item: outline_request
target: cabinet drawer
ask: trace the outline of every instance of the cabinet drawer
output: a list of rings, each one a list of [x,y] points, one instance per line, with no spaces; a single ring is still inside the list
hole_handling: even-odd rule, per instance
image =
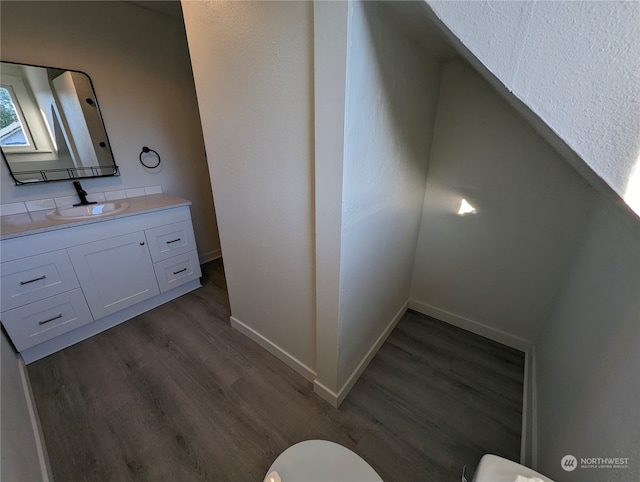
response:
[[[154,264],[155,272],[161,292],[165,292],[182,284],[201,277],[201,272],[197,252],[194,250],[187,253],[173,257],[163,261]]]
[[[68,256],[65,250],[60,250],[2,263],[1,268],[1,311],[6,311],[76,288],[79,284]]]
[[[11,310],[2,313],[2,323],[18,351],[28,348],[72,330],[93,320],[91,314],[81,290],[78,288],[71,291],[64,293]]]
[[[171,257],[191,251],[196,249],[195,240],[191,221],[180,222],[145,230],[145,233],[152,258],[154,262],[165,260]]]

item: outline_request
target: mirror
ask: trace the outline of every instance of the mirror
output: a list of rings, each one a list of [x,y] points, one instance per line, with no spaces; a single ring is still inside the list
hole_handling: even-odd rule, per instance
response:
[[[114,160],[90,78],[83,72],[5,62],[0,62],[0,146],[2,154],[17,185],[45,182],[119,175],[119,170]]]

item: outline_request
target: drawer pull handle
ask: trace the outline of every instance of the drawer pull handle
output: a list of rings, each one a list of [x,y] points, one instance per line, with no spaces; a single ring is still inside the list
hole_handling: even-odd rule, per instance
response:
[[[58,314],[58,315],[46,320],[40,321],[38,323],[39,325],[43,325],[50,322],[60,318],[62,318],[63,315],[62,314]]]
[[[187,271],[187,268],[184,268],[175,272],[173,272],[174,275],[178,274],[182,272]]]
[[[24,285],[38,281],[45,279],[46,279],[46,275],[43,275],[37,278],[26,281],[20,281],[20,285]]]
[[[166,244],[169,244],[180,241],[181,239],[182,238],[178,238],[170,241],[166,241]]]

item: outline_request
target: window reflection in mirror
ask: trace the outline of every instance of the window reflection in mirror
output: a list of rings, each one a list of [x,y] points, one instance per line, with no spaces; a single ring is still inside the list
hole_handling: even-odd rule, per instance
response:
[[[91,81],[86,74],[74,71],[1,62],[0,69],[0,149],[17,184],[113,175],[118,175],[118,169],[114,161]]]
[[[0,146],[7,147],[28,146],[29,142],[25,133],[22,121],[15,106],[18,101],[14,101],[15,94],[12,95],[12,90],[10,86],[4,87],[0,87]]]

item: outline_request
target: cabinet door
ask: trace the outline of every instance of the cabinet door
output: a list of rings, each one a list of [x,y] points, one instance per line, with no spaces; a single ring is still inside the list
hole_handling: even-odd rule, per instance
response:
[[[159,294],[159,290],[144,233],[142,231],[69,248],[68,252],[93,316],[98,319]]]

